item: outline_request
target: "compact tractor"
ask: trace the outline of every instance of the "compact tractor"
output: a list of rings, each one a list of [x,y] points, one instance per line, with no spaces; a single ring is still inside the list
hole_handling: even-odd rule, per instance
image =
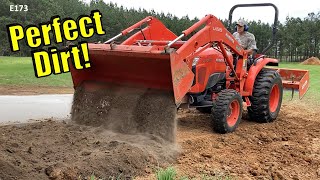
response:
[[[234,131],[238,125],[242,117],[243,108],[247,106],[249,118],[256,121],[265,123],[274,121],[277,117],[280,110],[284,88],[298,90],[301,97],[305,94],[309,86],[309,72],[305,70],[297,70],[274,68],[268,66],[278,66],[278,60],[267,57],[264,53],[271,48],[275,39],[276,28],[278,19],[278,10],[275,5],[268,3],[264,4],[242,4],[234,6],[230,11],[228,24],[232,25],[232,12],[239,7],[270,6],[275,9],[275,17],[273,27],[273,38],[270,45],[261,52],[250,59],[248,51],[243,49],[237,41],[217,17],[209,14],[187,29],[178,36],[165,27],[158,19],[149,16],[128,28],[104,43],[89,43],[89,51],[92,68],[81,70],[71,69],[74,87],[77,87],[87,82],[92,81],[145,87],[153,89],[159,89],[172,92],[175,104],[179,107],[185,104],[204,113],[211,113],[213,128],[216,132],[225,133]],[[119,44],[115,40],[124,36],[128,37]]]

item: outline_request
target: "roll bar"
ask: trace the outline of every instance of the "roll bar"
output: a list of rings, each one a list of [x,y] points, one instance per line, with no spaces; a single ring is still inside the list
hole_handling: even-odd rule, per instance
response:
[[[277,28],[278,24],[278,18],[279,12],[277,6],[271,3],[257,3],[253,4],[238,4],[232,7],[229,12],[228,26],[228,30],[231,31],[232,19],[232,17],[233,13],[236,8],[245,7],[261,7],[270,6],[274,8],[275,12],[274,23],[272,29],[272,40],[270,44],[265,48],[263,50],[261,53],[264,54],[272,47],[276,39]]]

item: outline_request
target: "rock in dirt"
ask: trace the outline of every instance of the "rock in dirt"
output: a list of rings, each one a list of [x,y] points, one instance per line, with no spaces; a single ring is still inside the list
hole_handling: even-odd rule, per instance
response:
[[[47,167],[45,170],[45,173],[48,175],[49,179],[56,180],[74,179],[77,179],[77,175],[76,171],[72,168],[57,164],[55,164],[55,165]]]

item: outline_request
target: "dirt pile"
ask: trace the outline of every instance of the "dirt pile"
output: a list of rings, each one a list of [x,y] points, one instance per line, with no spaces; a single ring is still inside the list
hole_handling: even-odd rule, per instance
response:
[[[93,173],[96,177],[107,178],[121,176],[121,179],[131,178],[153,172],[156,167],[174,162],[178,153],[175,143],[176,131],[176,109],[172,93],[166,91],[117,86],[90,84],[98,89],[94,91],[85,91],[83,87],[79,87],[75,91],[72,109],[72,119],[62,123],[52,121],[16,126],[8,126],[0,127],[1,136],[0,141],[0,179],[80,179],[86,179]]]
[[[306,65],[320,65],[320,60],[316,57],[312,57],[306,60],[299,64]]]
[[[175,158],[174,150],[175,146],[171,144],[166,144],[160,139],[137,135],[127,135],[104,130],[106,129],[51,121],[38,123],[15,126],[6,126],[0,127],[1,136],[0,137],[0,179],[84,179],[93,174],[97,177],[105,178],[116,177],[120,175],[121,179],[130,178],[152,172],[156,166],[172,162]]]
[[[94,91],[85,91],[85,87],[78,87],[75,91],[72,109],[72,120],[79,124],[81,124],[98,127],[104,127],[105,129],[127,134],[142,134],[160,137],[171,142],[175,142],[176,132],[176,108],[172,92],[150,89],[143,89],[139,88],[110,85],[106,85],[90,84],[90,86],[94,86],[98,89]]]
[[[302,106],[302,102],[295,103],[291,102],[284,102],[278,119],[272,123],[262,124],[249,121],[244,119],[237,130],[233,133],[221,135],[212,132],[210,121],[210,115],[199,113],[195,110],[178,111],[178,118],[177,143],[181,146],[182,151],[174,165],[179,175],[199,179],[204,176],[214,176],[218,179],[229,179],[235,177],[234,179],[320,179],[320,112],[318,108],[313,109],[308,106]],[[107,179],[111,177],[118,177],[121,173],[121,178],[140,176],[140,179],[154,179],[154,175],[145,176],[159,163],[163,165],[175,158],[170,150],[174,148],[161,139],[154,136],[149,137],[140,135],[121,134],[107,131],[102,127],[93,127],[81,125],[49,121],[34,124],[0,127],[0,179],[79,179],[84,179],[92,174]]]

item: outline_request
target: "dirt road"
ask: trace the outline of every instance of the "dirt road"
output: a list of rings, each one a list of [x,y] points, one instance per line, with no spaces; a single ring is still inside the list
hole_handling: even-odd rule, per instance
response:
[[[196,111],[184,110],[178,110],[178,126],[177,139],[178,147],[164,143],[160,138],[136,135],[132,136],[114,133],[100,129],[65,123],[51,121],[25,125],[0,127],[0,179],[65,179],[84,178],[94,174],[99,177],[107,178],[112,177],[138,177],[142,179],[150,179],[154,177],[153,170],[159,166],[167,166],[171,163],[177,169],[179,176],[185,176],[199,178],[204,175],[233,177],[240,179],[320,179],[320,111],[311,106],[293,102],[285,102],[283,106],[279,117],[276,122],[268,124],[259,124],[243,120],[236,132],[230,134],[222,135],[213,133],[210,126],[209,115],[201,114]],[[180,152],[177,156],[176,153],[180,148]]]

